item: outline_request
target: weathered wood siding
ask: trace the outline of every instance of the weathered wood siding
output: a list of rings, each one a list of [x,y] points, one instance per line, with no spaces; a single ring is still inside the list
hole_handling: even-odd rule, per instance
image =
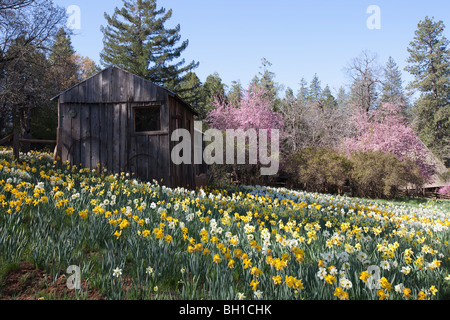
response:
[[[69,160],[72,165],[93,169],[99,166],[115,173],[123,171],[134,173],[136,177],[150,181],[154,178],[161,182],[161,178],[166,186],[195,186],[195,174],[193,165],[174,166],[170,158],[173,145],[169,139],[174,127],[171,119],[173,114],[182,114],[182,128],[189,128],[190,132],[194,132],[194,114],[191,108],[162,88],[146,80],[115,67],[111,67],[61,94],[58,99],[59,109],[58,147],[57,152],[63,162]],[[156,132],[142,133],[134,132],[133,107],[157,105],[161,107],[161,130]]]
[[[176,165],[171,161],[170,163],[171,169],[171,181],[172,185],[187,187],[195,187],[195,167],[193,163],[194,159],[194,115],[188,107],[187,109],[180,100],[173,97],[169,97],[169,108],[171,117],[170,124],[170,133],[177,129],[187,129],[191,134],[191,164],[186,164]],[[170,150],[172,150],[174,146],[181,142],[174,142],[170,141]]]

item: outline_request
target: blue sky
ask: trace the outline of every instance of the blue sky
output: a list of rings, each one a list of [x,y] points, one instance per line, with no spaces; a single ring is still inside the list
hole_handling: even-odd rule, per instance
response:
[[[384,64],[391,55],[402,70],[405,66],[408,55],[407,48],[414,35],[418,22],[428,16],[443,21],[447,28],[445,32],[446,37],[450,39],[450,0],[411,1],[399,0],[392,1],[376,0],[318,0],[314,1],[292,0],[269,1],[265,0],[159,0],[157,5],[173,10],[173,17],[168,23],[168,27],[180,24],[182,40],[189,39],[189,45],[183,55],[187,62],[194,60],[201,63],[195,71],[203,83],[209,74],[217,72],[225,84],[230,85],[233,80],[240,80],[245,87],[254,76],[260,71],[261,59],[265,58],[272,63],[270,70],[276,74],[275,80],[286,87],[291,87],[296,93],[302,76],[309,82],[316,72],[324,87],[327,83],[333,91],[349,83],[343,69],[350,60],[365,50],[378,54],[379,63]],[[72,41],[75,50],[99,63],[99,54],[103,47],[100,25],[106,25],[104,13],[112,14],[115,7],[122,7],[122,0],[55,0],[56,4],[66,8],[73,4],[80,8],[81,29],[75,31]],[[380,29],[369,29],[366,22],[372,15],[366,11],[371,4],[380,7]],[[404,71],[404,82],[411,81],[411,76]]]

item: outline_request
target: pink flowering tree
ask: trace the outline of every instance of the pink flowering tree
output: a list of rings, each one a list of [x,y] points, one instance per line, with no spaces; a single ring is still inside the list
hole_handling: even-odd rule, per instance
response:
[[[439,193],[442,195],[449,195],[450,197],[450,185],[446,185],[448,186],[445,186],[439,189]]]
[[[212,127],[220,130],[233,129],[240,129],[244,130],[253,129],[257,130],[262,129],[272,130],[274,129],[283,130],[283,124],[282,116],[273,110],[273,102],[264,89],[257,86],[250,86],[239,102],[226,102],[225,99],[215,99],[213,104],[214,109],[208,114],[207,119]]]
[[[408,159],[414,161],[419,167],[424,178],[430,179],[434,173],[435,167],[429,163],[430,152],[424,145],[407,122],[405,118],[401,113],[401,106],[390,103],[385,103],[379,108],[369,113],[365,112],[361,112],[354,116],[350,121],[355,129],[355,133],[352,137],[344,139],[344,147],[348,156],[354,151],[380,151],[394,154],[401,162]]]
[[[225,133],[226,130],[241,130],[245,131],[252,130],[259,132],[259,130],[267,130],[267,145],[268,149],[272,149],[271,142],[273,130],[278,130],[281,139],[283,132],[283,117],[273,109],[273,102],[270,95],[263,88],[256,86],[250,86],[247,91],[243,92],[240,102],[235,100],[229,102],[224,99],[215,99],[213,104],[214,108],[209,113],[206,119],[211,127],[215,129],[221,130]],[[252,179],[258,174],[253,171],[261,166],[259,159],[256,167],[247,165],[241,166],[232,166],[235,175],[240,175],[240,180],[248,180],[244,182],[251,183],[262,182]],[[261,144],[260,136],[257,141],[253,141],[247,140],[245,147],[248,152],[255,144],[258,150]],[[251,177],[250,181],[244,177]],[[271,150],[271,152],[277,152],[277,150]]]

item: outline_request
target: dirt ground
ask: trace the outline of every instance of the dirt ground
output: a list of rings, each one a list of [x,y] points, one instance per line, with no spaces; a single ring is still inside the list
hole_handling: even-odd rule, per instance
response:
[[[66,299],[71,300],[75,299],[94,300],[103,300],[103,297],[97,292],[88,287],[87,283],[82,281],[81,287],[83,292],[77,296],[75,290],[71,290],[67,288],[67,278],[64,274],[55,281],[48,275],[44,271],[36,269],[32,263],[22,262],[17,269],[8,272],[0,285],[0,300],[53,300]]]

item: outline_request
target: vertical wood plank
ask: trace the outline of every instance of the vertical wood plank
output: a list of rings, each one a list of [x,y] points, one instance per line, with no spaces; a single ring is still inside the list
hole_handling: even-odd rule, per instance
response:
[[[106,133],[106,140],[105,140],[107,148],[107,159],[106,164],[108,171],[113,171],[113,166],[114,148],[113,144],[114,136],[114,104],[109,104],[105,106],[105,116],[104,114],[105,120],[104,118]]]
[[[160,135],[159,138],[159,144],[160,148],[157,159],[159,171],[161,172],[161,177],[163,180],[163,184],[169,187],[173,187],[174,186],[173,182],[177,172],[174,172],[174,166],[172,165],[172,161],[170,161],[169,136],[167,135]]]
[[[57,141],[56,152],[55,156],[61,160],[62,158],[61,159],[62,153],[61,155],[62,147],[61,141],[62,129],[61,131],[62,125],[62,118],[61,105],[61,101],[59,98],[58,103],[58,118],[57,137]]]
[[[170,114],[169,110],[169,106],[167,100],[162,100],[164,101],[161,105],[161,130],[169,131],[170,116],[168,115]]]
[[[103,98],[102,94],[103,78],[103,72],[102,72],[93,77],[92,80],[93,85],[92,96],[92,103],[101,103]]]
[[[65,94],[61,93],[58,98],[58,103],[61,104],[65,103]]]
[[[142,98],[143,93],[142,84],[143,82],[141,78],[137,77],[133,77],[133,91],[134,101],[143,101],[143,96]]]
[[[129,155],[127,144],[127,136],[129,135],[127,126],[128,120],[128,105],[127,103],[124,103],[120,104],[120,135],[119,139],[120,139],[119,145],[120,149],[120,165],[119,165],[121,169],[126,169],[125,167],[128,159],[126,155]]]
[[[74,102],[81,103],[86,102],[90,102],[90,101],[87,96],[87,82],[85,81],[83,82],[82,82],[77,86],[78,88],[78,93],[76,97]],[[75,88],[71,90],[76,90],[76,88]]]
[[[147,165],[148,169],[148,176],[147,180],[150,181],[154,179],[158,180],[158,173],[157,162],[154,157],[155,153],[157,152],[158,148],[157,141],[155,144],[155,140],[158,139],[158,136],[148,136],[147,139],[147,144],[148,154],[149,156]]]
[[[91,163],[91,120],[90,111],[91,107],[90,103],[85,105],[81,106],[80,110],[81,124],[81,162],[85,168],[92,168]]]
[[[135,101],[134,93],[134,81],[135,75],[128,73],[127,76],[126,96],[127,100],[123,100],[123,102],[130,102]]]
[[[100,104],[92,104],[91,107],[91,160],[91,164],[92,168],[97,168],[97,166],[100,162],[100,123],[99,114]]]
[[[86,80],[85,81],[86,90],[85,93],[85,101],[91,103],[93,103],[95,99],[94,94],[94,78],[96,77],[92,77]]]
[[[127,116],[128,130],[128,134],[127,138],[128,138],[127,144],[128,148],[128,159],[129,170],[131,174],[134,173],[136,174],[137,165],[136,164],[137,147],[136,146],[136,138],[133,134],[133,127],[132,108],[132,104],[129,104]]]
[[[65,162],[66,161],[71,161],[69,153],[70,143],[72,131],[71,128],[71,122],[69,114],[70,104],[64,103],[60,105],[61,115],[61,129],[60,133],[61,157],[61,161]]]
[[[110,101],[110,89],[112,72],[112,68],[108,68],[102,72],[102,97],[101,101],[104,103],[106,103]]]
[[[121,87],[122,75],[122,71],[116,68],[111,68],[110,83],[110,96],[108,101],[111,102],[116,102],[120,101]]]
[[[106,166],[107,168],[108,154],[108,148],[109,142],[107,139],[107,134],[108,130],[107,125],[106,111],[108,108],[109,104],[104,103],[100,107],[100,111],[99,109],[100,119],[99,118],[100,125],[100,159],[102,171]]]
[[[117,96],[118,94],[117,100],[113,101],[118,102],[127,101],[128,97],[128,82],[129,76],[128,78],[129,73],[122,71],[120,71],[115,79],[114,79],[117,83]]]
[[[112,137],[113,151],[112,160],[113,158],[112,165],[112,169],[114,173],[118,173],[120,170],[120,137],[121,139],[120,132],[121,134],[120,127],[120,120],[121,108],[121,104],[114,104],[113,109],[113,122]]]
[[[81,117],[80,112],[80,104],[72,104],[71,107],[70,113],[71,119],[72,137],[71,141],[70,148],[72,155],[72,164],[79,167],[81,162],[81,155],[80,132]]]
[[[139,101],[154,101],[154,95],[153,91],[154,89],[154,85],[149,81],[147,81],[141,78],[139,78],[139,83],[141,87],[141,94],[139,98]]]

